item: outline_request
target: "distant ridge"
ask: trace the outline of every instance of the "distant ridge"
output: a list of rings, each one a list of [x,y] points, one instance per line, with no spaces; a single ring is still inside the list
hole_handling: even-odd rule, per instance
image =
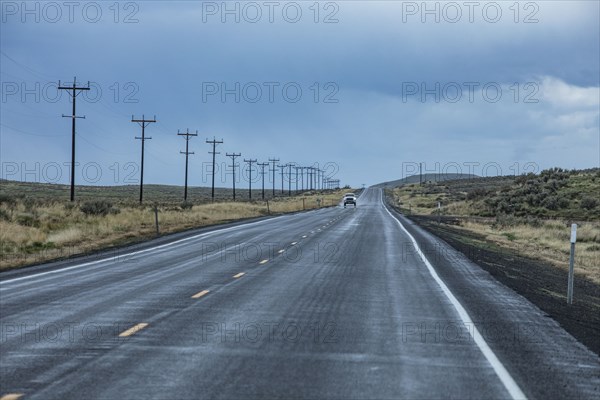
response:
[[[438,182],[450,180],[470,179],[479,178],[479,176],[472,174],[444,173],[426,173],[428,174],[423,174],[421,178],[423,182]],[[400,179],[381,183],[371,186],[377,188],[388,188],[395,187],[407,184],[419,183],[420,179],[420,175],[413,175]]]

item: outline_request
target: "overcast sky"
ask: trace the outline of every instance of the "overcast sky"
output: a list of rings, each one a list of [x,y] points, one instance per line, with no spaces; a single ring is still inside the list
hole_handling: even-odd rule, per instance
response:
[[[2,179],[68,183],[71,146],[71,120],[61,116],[72,112],[69,96],[56,90],[58,80],[71,84],[75,75],[82,86],[91,81],[92,90],[77,97],[77,114],[87,118],[77,120],[77,182],[108,185],[134,183],[139,179],[140,127],[130,121],[132,115],[154,117],[159,121],[147,127],[145,178],[146,183],[183,184],[185,142],[177,131],[199,132],[190,142],[190,185],[209,186],[209,138],[224,139],[217,162],[227,164],[226,151],[261,161],[274,157],[301,165],[319,165],[345,185],[369,185],[410,175],[421,162],[427,172],[470,172],[480,175],[513,174],[552,167],[577,168],[598,167],[600,154],[599,2],[428,2],[425,10],[422,2],[378,1],[219,2],[169,1],[102,2],[2,2],[1,42],[1,144]],[[231,186],[231,175],[218,176],[218,186]]]

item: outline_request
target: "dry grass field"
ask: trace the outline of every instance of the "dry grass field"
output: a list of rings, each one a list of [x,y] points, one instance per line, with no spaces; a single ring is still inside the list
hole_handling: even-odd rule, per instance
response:
[[[578,223],[575,263],[576,272],[596,283],[600,283],[600,206],[595,200],[600,193],[600,178],[598,170],[559,172],[552,170],[535,176],[524,177],[506,177],[463,180],[434,183],[425,185],[414,184],[397,187],[390,193],[395,205],[407,214],[435,216],[439,213],[445,219],[456,217],[453,221],[457,228],[482,235],[489,242],[550,263],[559,268],[567,269],[569,264],[570,244],[570,223]]]
[[[129,198],[120,197],[108,188],[103,188],[109,201],[100,199],[80,201],[74,203],[59,198],[51,191],[44,197],[44,187],[31,189],[32,184],[25,185],[35,196],[24,195],[12,186],[8,191],[3,181],[3,189],[0,193],[0,269],[12,268],[85,253],[101,249],[139,241],[156,235],[154,205],[158,208],[159,227],[162,234],[237,220],[268,215],[294,212],[337,205],[345,191],[308,192],[289,197],[278,197],[263,201],[240,201],[236,202],[221,200],[211,204],[205,197],[197,204],[177,202],[168,197],[163,200],[139,206]]]

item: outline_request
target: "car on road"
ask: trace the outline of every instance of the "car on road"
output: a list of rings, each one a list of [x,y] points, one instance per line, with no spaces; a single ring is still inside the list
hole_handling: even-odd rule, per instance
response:
[[[349,204],[355,205],[353,206],[356,207],[357,200],[355,194],[353,193],[347,193],[344,195],[343,202],[344,209]]]

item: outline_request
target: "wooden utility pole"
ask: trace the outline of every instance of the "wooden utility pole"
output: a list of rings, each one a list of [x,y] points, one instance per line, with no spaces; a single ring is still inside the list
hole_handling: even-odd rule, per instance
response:
[[[62,117],[72,118],[72,140],[71,163],[71,178],[70,197],[70,201],[74,201],[75,173],[75,144],[76,122],[76,118],[81,118],[85,119],[85,116],[76,116],[76,99],[77,95],[83,91],[90,90],[89,81],[87,87],[77,87],[76,76],[74,78],[72,86],[62,86],[59,80],[58,87],[59,90],[67,90],[72,99],[72,115],[62,115]]]
[[[140,178],[140,186],[139,201],[141,205],[143,198],[143,189],[144,167],[144,144],[145,140],[153,139],[150,137],[145,137],[145,127],[152,123],[156,122],[155,116],[152,120],[146,120],[144,114],[141,119],[135,119],[133,115],[131,121],[137,123],[141,126],[142,130],[142,137],[136,137],[134,138],[141,141],[141,155]]]
[[[188,187],[188,162],[189,154],[194,154],[194,152],[189,152],[189,142],[190,138],[194,136],[197,136],[197,130],[195,134],[190,134],[189,132],[189,128],[188,130],[187,128],[186,133],[179,133],[178,131],[177,135],[182,136],[184,136],[186,141],[186,148],[185,152],[181,151],[180,152],[181,154],[185,154],[186,158],[185,165],[185,176],[184,197],[184,201],[187,201]]]
[[[265,199],[265,167],[269,166],[269,163],[267,162],[265,163],[257,163],[257,165],[261,167],[262,183],[262,199]]]
[[[236,200],[236,196],[235,177],[235,171],[236,169],[235,158],[241,156],[241,153],[226,153],[226,157],[227,156],[232,158],[232,165],[231,165],[233,172],[233,199],[234,201]]]
[[[247,159],[249,160],[244,159],[244,162],[248,163],[249,167],[248,175],[249,177],[249,199],[253,198],[252,197],[252,165],[253,163],[257,163],[257,159]]]
[[[206,143],[212,144],[212,151],[209,151],[209,154],[212,154],[212,181],[211,198],[214,203],[215,191],[215,168],[216,154],[221,154],[218,152],[216,152],[216,145],[218,144],[222,144],[223,140],[218,141],[213,137],[213,141],[206,139]]]
[[[275,180],[276,168],[276,163],[280,161],[279,159],[269,159],[268,161],[273,163],[273,170],[272,168],[273,176],[273,183],[272,194],[274,198],[275,196],[275,184],[276,178]]]

